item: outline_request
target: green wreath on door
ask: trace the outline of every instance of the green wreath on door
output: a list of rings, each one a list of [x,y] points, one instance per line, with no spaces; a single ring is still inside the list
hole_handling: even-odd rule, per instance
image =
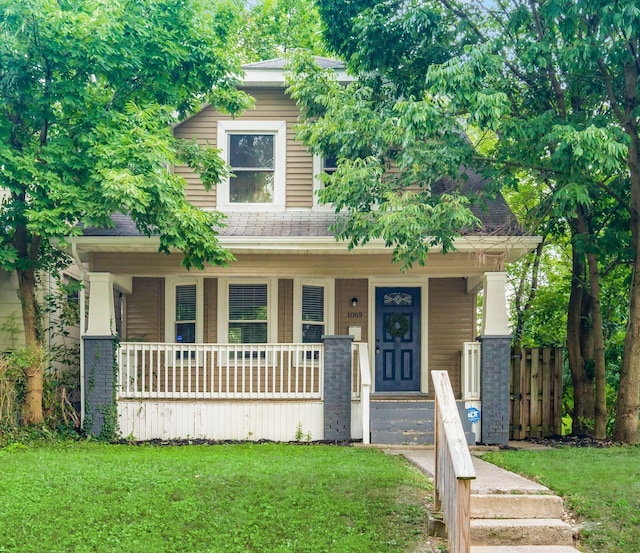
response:
[[[388,317],[385,327],[385,331],[394,338],[402,338],[406,335],[409,330],[410,322],[409,317],[401,313],[394,313]]]

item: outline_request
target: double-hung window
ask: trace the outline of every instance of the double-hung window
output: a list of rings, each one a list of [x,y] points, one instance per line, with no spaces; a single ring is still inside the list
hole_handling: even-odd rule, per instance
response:
[[[323,335],[332,334],[334,330],[333,306],[335,293],[334,288],[334,282],[329,280],[296,280],[294,286],[294,341],[305,343],[319,343]]]
[[[175,287],[175,341],[179,343],[196,343],[196,308],[197,304],[196,293],[196,284],[190,284],[188,285],[179,285]]]
[[[267,284],[229,284],[228,323],[228,342],[234,344],[261,343],[268,343],[268,295]]]
[[[329,209],[333,209],[332,205],[328,204],[321,204],[318,195],[319,191],[325,187],[325,183],[323,181],[322,175],[333,175],[337,169],[337,157],[333,156],[328,156],[314,155],[313,165],[314,175],[314,180],[313,203],[314,208]]]
[[[286,122],[280,121],[218,121],[218,146],[224,159],[230,166],[231,176],[218,187],[218,208],[230,210],[252,210],[258,208],[262,210],[285,209]]]

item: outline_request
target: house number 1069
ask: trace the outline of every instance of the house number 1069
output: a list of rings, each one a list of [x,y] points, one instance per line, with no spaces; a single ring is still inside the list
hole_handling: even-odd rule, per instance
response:
[[[351,311],[347,313],[347,318],[362,318],[363,316],[363,312],[357,312]]]

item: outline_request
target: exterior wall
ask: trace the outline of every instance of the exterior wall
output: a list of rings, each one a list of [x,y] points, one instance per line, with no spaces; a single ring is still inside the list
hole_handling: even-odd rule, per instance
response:
[[[361,341],[366,341],[368,334],[368,314],[369,310],[368,299],[368,279],[336,279],[335,301],[335,334],[340,335],[348,335],[349,326],[361,326]],[[352,298],[358,298],[358,305],[354,308],[351,303]]]
[[[164,342],[165,337],[164,320],[165,292],[164,278],[149,278],[133,277],[133,292],[127,297],[126,306],[126,340],[133,341]]]
[[[289,343],[293,342],[293,280],[289,279],[280,279],[278,283],[278,343]]]
[[[217,279],[213,278],[204,278],[204,312],[203,331],[204,341],[207,343],[217,343],[217,304],[218,298]]]
[[[236,276],[259,275],[263,277],[273,276],[290,278],[297,276],[310,278],[315,277],[368,278],[373,276],[397,278],[398,285],[402,286],[403,278],[397,265],[392,263],[391,255],[383,254],[348,253],[340,254],[317,254],[302,253],[261,255],[257,254],[245,254],[234,252],[236,260],[227,267],[205,266],[202,276]],[[126,251],[92,254],[90,271],[105,271],[114,274],[146,276],[193,275],[180,264],[181,256],[156,253],[130,253]],[[452,277],[452,275],[481,276],[486,272],[495,269],[491,261],[471,260],[469,254],[452,252],[445,255],[431,254],[428,263],[423,267],[417,266],[407,272],[406,276]],[[359,300],[366,300],[358,296]]]
[[[308,435],[313,440],[323,439],[323,402],[305,402],[249,401],[237,402],[183,401],[146,401],[118,401],[118,420],[120,433],[124,436],[132,435],[138,440],[165,439],[184,439],[188,438],[218,440],[255,440],[264,439],[278,441],[293,441],[299,428],[306,439]]]
[[[0,330],[0,352],[9,351],[24,347],[24,335],[21,312],[21,307],[17,292],[18,288],[17,278],[15,272],[9,272],[0,270],[0,327],[3,325],[14,327],[16,332],[10,332],[6,330]]]
[[[429,320],[428,324],[429,348],[429,370],[448,370],[455,397],[461,398],[461,351],[463,342],[473,340],[475,331],[474,324],[475,296],[466,292],[466,281],[462,278],[429,279]]]
[[[284,94],[283,89],[268,89],[261,88],[245,90],[255,99],[255,107],[242,114],[239,119],[260,121],[269,120],[287,122],[286,208],[311,208],[313,196],[313,157],[300,142],[295,139],[294,125],[298,122],[299,110],[294,101]],[[184,122],[175,129],[176,136],[183,138],[195,138],[202,144],[217,145],[217,120],[232,120],[229,115],[220,113],[208,107],[201,112]],[[215,188],[207,193],[197,177],[186,167],[176,167],[175,172],[187,180],[187,196],[195,206],[205,208],[216,208]]]

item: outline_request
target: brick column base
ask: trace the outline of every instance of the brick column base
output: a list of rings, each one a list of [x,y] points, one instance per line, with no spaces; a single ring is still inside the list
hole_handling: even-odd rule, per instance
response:
[[[481,346],[481,362],[480,391],[482,404],[481,423],[481,439],[483,444],[507,445],[509,440],[510,370],[510,350],[511,336],[480,336]]]
[[[323,336],[324,348],[324,439],[331,441],[344,441],[351,440],[351,400],[352,336]]]
[[[113,336],[84,336],[84,373],[85,405],[85,417],[83,423],[83,428],[86,433],[103,439],[112,440],[116,438],[118,433],[117,423],[116,389],[117,371],[115,349],[117,345],[117,338]]]

